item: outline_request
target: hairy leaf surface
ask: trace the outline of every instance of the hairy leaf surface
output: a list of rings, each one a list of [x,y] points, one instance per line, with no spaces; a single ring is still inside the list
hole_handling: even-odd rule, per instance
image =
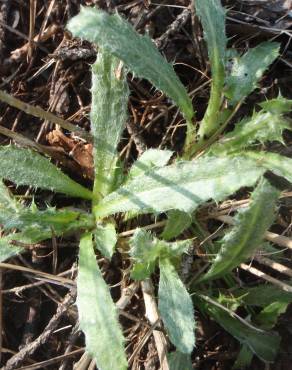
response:
[[[225,94],[232,104],[235,104],[248,95],[257,87],[257,84],[264,72],[274,60],[278,57],[280,45],[274,42],[264,42],[254,48],[250,49],[241,57],[235,58],[232,70],[230,76],[227,78]]]
[[[80,326],[85,335],[86,349],[89,353],[96,361],[97,367],[104,370],[127,370],[127,363],[123,347],[124,339],[118,321],[118,315],[107,285],[103,279],[101,272],[97,264],[92,241],[92,234],[83,234],[80,242],[79,261],[79,269],[77,281],[77,302]]]
[[[143,174],[144,173],[154,168],[158,167],[162,167],[166,165],[169,161],[171,157],[173,154],[173,152],[168,150],[152,149],[147,149],[132,166],[129,172],[128,179],[133,178]]]
[[[99,46],[107,50],[125,63],[133,73],[139,77],[148,79],[152,84],[167,95],[179,106],[186,118],[190,121],[194,114],[191,101],[186,90],[175,73],[171,64],[167,63],[148,36],[139,35],[130,24],[123,19],[117,14],[110,15],[103,11],[87,7],[82,7],[79,14],[70,20],[68,24],[68,28],[74,35],[95,43]]]
[[[164,229],[161,235],[161,237],[165,240],[169,240],[174,238],[178,236],[191,225],[192,221],[192,217],[188,214],[184,212],[177,210],[170,210],[167,214],[167,221]]]
[[[129,93],[124,72],[119,60],[106,51],[100,49],[96,61],[92,67],[92,104],[90,117],[91,119],[91,131],[94,141],[94,152],[95,178],[94,193],[99,198],[105,195],[111,190],[111,186],[114,179],[114,175],[117,158],[117,146],[126,123],[127,115],[127,106]]]
[[[41,188],[66,194],[66,195],[88,199],[92,199],[92,192],[77,183],[64,174],[46,158],[31,150],[19,148],[15,146],[2,146],[0,149],[0,178],[9,180],[13,182],[17,185],[26,185],[38,188]]]
[[[208,52],[211,65],[212,78],[211,93],[209,103],[198,133],[200,137],[210,136],[216,129],[218,124],[218,116],[220,109],[222,92],[224,83],[225,73],[226,46],[227,40],[225,32],[225,11],[221,4],[220,0],[195,0],[195,5],[196,11],[202,23],[204,32],[204,36],[207,42]]]
[[[278,154],[277,153],[261,152],[249,151],[243,153],[243,157],[254,160],[259,166],[261,166],[267,170],[269,170],[278,176],[283,177],[290,182],[292,182],[292,170],[291,172],[292,164],[292,159]]]
[[[191,212],[201,204],[210,199],[220,201],[243,186],[252,186],[260,176],[264,170],[257,165],[254,160],[248,160],[240,157],[228,158],[203,157],[196,161],[186,162],[178,162],[172,165],[150,171],[132,180],[115,192],[110,194],[104,198],[96,209],[97,216],[101,217],[119,212],[133,211],[150,212],[163,212],[173,209],[177,209],[186,212]],[[250,176],[245,176],[247,172]]]
[[[155,266],[159,258],[168,258],[170,259],[179,257],[188,250],[191,245],[191,240],[180,241],[169,243],[154,237],[148,232],[142,229],[136,229],[134,234],[130,240],[130,254],[134,260],[135,263],[133,267],[131,275],[134,279],[138,280],[142,280],[149,277],[154,271]]]
[[[191,353],[195,344],[195,337],[194,333],[195,327],[194,312],[191,298],[184,285],[180,279],[172,263],[167,258],[159,260],[160,274],[158,297],[158,306],[164,324],[168,332],[170,340],[181,353]]]
[[[248,208],[238,212],[234,219],[236,224],[231,228],[230,232],[226,233],[221,242],[221,247],[209,271],[203,276],[202,280],[215,279],[227,273],[250,257],[254,251],[258,248],[263,240],[264,234],[274,220],[275,210],[275,204],[279,196],[279,191],[269,184],[267,180],[262,178],[251,197],[251,202]]]
[[[218,155],[240,151],[257,142],[264,143],[268,141],[276,141],[283,142],[282,134],[284,129],[292,129],[291,124],[284,118],[281,115],[268,112],[260,111],[261,112],[254,113],[252,117],[244,119],[236,125],[233,131],[224,135],[222,140],[212,146],[210,150],[213,155]]]
[[[102,253],[102,255],[109,259],[111,259],[112,256],[117,242],[117,236],[115,228],[115,226],[111,223],[104,224],[106,225],[98,224],[96,226],[94,236],[96,248]]]

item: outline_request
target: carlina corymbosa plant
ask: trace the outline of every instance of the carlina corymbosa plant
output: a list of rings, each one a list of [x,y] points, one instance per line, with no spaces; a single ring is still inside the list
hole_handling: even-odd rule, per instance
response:
[[[195,123],[195,112],[189,95],[170,64],[164,59],[148,36],[138,34],[131,25],[117,13],[110,15],[98,9],[85,7],[68,23],[68,29],[75,36],[98,45],[97,59],[92,66],[92,85],[91,130],[95,173],[93,189],[88,189],[72,180],[46,158],[35,151],[13,145],[0,147],[0,177],[17,185],[26,185],[65,194],[70,197],[82,198],[91,202],[91,212],[74,208],[55,208],[39,209],[33,202],[29,208],[18,202],[1,180],[0,221],[5,233],[0,240],[0,256],[1,262],[24,251],[21,244],[34,244],[51,237],[80,232],[77,287],[77,303],[80,327],[85,336],[86,350],[95,360],[99,370],[127,370],[125,343],[116,308],[96,260],[96,252],[110,260],[119,238],[114,216],[119,213],[130,219],[143,214],[166,215],[167,221],[163,232],[158,236],[139,226],[129,240],[128,249],[132,264],[131,279],[146,280],[159,268],[158,307],[167,337],[176,349],[168,358],[170,369],[191,369],[191,354],[195,347],[195,324],[194,307],[215,320],[241,343],[237,364],[248,364],[254,355],[266,362],[273,362],[279,349],[280,337],[273,329],[280,313],[284,312],[292,298],[292,292],[279,291],[269,284],[249,289],[233,289],[233,294],[221,293],[216,284],[215,279],[223,279],[229,287],[234,286],[233,269],[248,260],[263,243],[264,234],[273,222],[280,192],[266,175],[267,171],[292,182],[292,159],[265,150],[263,144],[273,141],[283,142],[282,136],[283,130],[291,130],[291,125],[285,114],[291,110],[292,102],[281,96],[259,103],[251,117],[244,118],[225,134],[224,130],[248,95],[256,88],[264,72],[278,57],[280,46],[277,42],[264,42],[240,55],[233,56],[231,69],[226,67],[230,60],[225,31],[225,11],[219,0],[196,0],[194,7],[203,27],[212,73],[210,99],[204,116],[200,123]],[[117,149],[127,118],[127,105],[129,93],[126,77],[128,70],[136,77],[147,79],[177,105],[186,120],[187,130],[183,152],[175,156],[171,150],[149,149],[142,154],[126,174],[118,155]],[[237,212],[233,225],[217,243],[208,243],[207,252],[214,256],[206,273],[200,274],[186,286],[180,276],[179,268],[181,257],[193,250],[193,238],[182,240],[181,235],[187,228],[193,232],[193,237],[200,237],[200,229],[196,217],[197,208],[210,200],[220,202],[244,187],[254,188],[248,206]],[[251,314],[245,321],[234,312],[240,307],[260,307],[260,311],[250,310]]]

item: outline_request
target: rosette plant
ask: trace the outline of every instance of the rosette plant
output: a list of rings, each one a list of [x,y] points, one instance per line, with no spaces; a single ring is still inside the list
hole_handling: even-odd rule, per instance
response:
[[[138,227],[129,241],[129,254],[133,262],[131,277],[137,280],[147,279],[159,267],[158,305],[164,327],[170,341],[177,349],[176,355],[187,361],[195,346],[195,322],[193,305],[206,312],[241,342],[244,353],[254,354],[266,361],[273,361],[279,345],[279,335],[260,329],[256,330],[246,325],[220,308],[224,299],[212,294],[213,280],[229,276],[233,269],[249,258],[262,243],[264,234],[273,222],[279,192],[265,176],[267,170],[292,182],[292,160],[279,154],[266,151],[263,144],[272,141],[283,142],[282,131],[292,127],[285,115],[291,108],[292,102],[280,96],[260,103],[252,115],[234,124],[234,129],[223,135],[225,129],[246,97],[256,88],[264,72],[278,57],[280,46],[277,42],[265,42],[233,58],[231,70],[227,68],[228,58],[227,40],[225,32],[225,11],[218,0],[196,0],[195,7],[203,27],[212,73],[210,97],[204,118],[196,125],[193,105],[187,91],[175,73],[173,67],[159,52],[150,38],[137,33],[131,25],[118,14],[110,14],[94,8],[83,7],[80,13],[69,22],[68,29],[75,36],[90,41],[98,46],[98,56],[92,67],[92,105],[90,114],[95,176],[92,191],[72,180],[46,158],[34,151],[12,145],[0,147],[0,177],[17,185],[28,185],[34,188],[47,189],[91,202],[91,213],[81,209],[64,208],[60,209],[50,208],[39,210],[35,204],[26,207],[16,200],[1,181],[0,206],[0,222],[6,234],[0,239],[0,256],[2,261],[23,251],[22,244],[34,244],[51,237],[76,232],[80,233],[80,240],[77,285],[77,303],[80,325],[85,335],[86,348],[101,370],[122,370],[127,368],[124,340],[116,308],[96,260],[96,251],[111,260],[119,237],[114,218],[119,212],[134,217],[143,214],[165,215],[167,219],[163,232],[158,236]],[[127,105],[129,93],[126,77],[128,71],[141,78],[147,79],[178,106],[187,123],[186,138],[182,155],[175,156],[171,150],[150,149],[144,152],[126,174],[118,155],[117,148],[127,120]],[[235,223],[216,246],[216,257],[210,261],[210,269],[192,284],[192,297],[181,279],[178,270],[181,256],[192,249],[193,239],[181,240],[180,236],[186,228],[195,229],[197,208],[210,200],[220,202],[244,187],[254,188],[249,205],[235,217]],[[287,304],[292,295],[284,292],[281,297]],[[244,301],[234,298],[236,307]]]

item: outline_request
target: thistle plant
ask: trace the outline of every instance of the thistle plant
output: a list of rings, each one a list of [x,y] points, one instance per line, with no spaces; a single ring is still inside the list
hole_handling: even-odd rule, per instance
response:
[[[269,171],[292,182],[292,159],[265,151],[263,144],[272,141],[283,142],[282,131],[292,127],[285,114],[291,110],[292,102],[281,96],[261,103],[252,115],[235,124],[233,130],[222,136],[224,129],[246,97],[254,90],[267,67],[278,57],[280,45],[274,42],[266,42],[234,58],[231,72],[226,69],[228,52],[225,31],[225,11],[219,0],[195,0],[196,10],[202,24],[208,49],[212,75],[210,98],[206,112],[196,132],[195,127],[195,112],[189,95],[170,64],[162,56],[147,35],[141,36],[118,14],[110,15],[100,10],[85,7],[67,25],[73,35],[94,43],[99,47],[96,61],[92,66],[92,85],[91,134],[93,139],[95,175],[93,189],[88,189],[69,178],[47,159],[34,151],[13,146],[0,147],[0,178],[14,183],[48,190],[91,201],[91,212],[71,208],[39,210],[34,203],[28,208],[17,201],[2,181],[0,196],[0,222],[6,234],[0,240],[0,257],[2,261],[23,251],[21,243],[34,244],[51,237],[76,232],[80,232],[79,262],[77,284],[77,303],[80,326],[85,335],[87,352],[96,360],[98,368],[105,370],[123,370],[127,368],[123,334],[118,321],[118,314],[95,257],[96,251],[111,260],[118,240],[114,216],[118,213],[130,213],[135,217],[142,214],[166,215],[167,223],[161,235],[155,235],[138,227],[129,241],[129,255],[133,262],[131,277],[136,280],[145,280],[159,267],[158,307],[168,338],[178,351],[169,360],[188,361],[195,345],[195,327],[194,306],[208,314],[242,343],[241,357],[255,354],[264,361],[274,361],[281,338],[274,332],[266,333],[275,325],[265,326],[265,304],[262,300],[246,302],[250,293],[238,290],[232,301],[234,311],[240,305],[263,306],[261,317],[257,317],[259,329],[246,325],[222,309],[228,298],[219,294],[212,280],[232,276],[232,270],[251,257],[263,242],[264,233],[273,223],[277,201],[280,193],[264,175]],[[127,117],[127,104],[129,93],[126,77],[128,71],[139,77],[147,79],[177,105],[186,120],[187,130],[183,153],[172,160],[174,153],[168,150],[149,149],[141,155],[125,175],[117,150]],[[181,240],[180,236],[187,227],[195,231],[197,208],[208,201],[220,202],[244,187],[253,188],[250,204],[235,217],[235,224],[216,245],[216,257],[210,261],[210,269],[192,284],[192,296],[182,281],[178,269],[181,257],[192,248],[193,239]],[[287,292],[277,296],[274,291],[270,303],[282,303],[271,308],[276,319],[291,300],[291,294]],[[272,292],[272,287],[268,285],[261,290]]]

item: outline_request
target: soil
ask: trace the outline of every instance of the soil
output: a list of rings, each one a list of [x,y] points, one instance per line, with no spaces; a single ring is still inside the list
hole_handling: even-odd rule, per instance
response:
[[[168,61],[174,62],[175,70],[189,91],[194,91],[193,100],[198,119],[202,118],[209,96],[208,83],[210,73],[207,55],[198,21],[189,8],[190,0],[153,1],[149,0],[50,0],[1,0],[0,8],[0,88],[27,103],[38,106],[89,131],[90,91],[90,65],[95,59],[96,49],[93,45],[73,38],[66,30],[66,22],[79,11],[81,5],[95,6],[111,12],[117,11],[125,16],[140,33],[148,33],[157,44]],[[46,279],[36,273],[14,270],[14,265],[65,277],[74,280],[76,276],[78,245],[78,235],[50,240],[29,250],[24,254],[9,260],[10,268],[0,268],[0,326],[2,333],[0,344],[2,369],[9,369],[5,365],[12,356],[21,355],[21,349],[30,349],[24,357],[20,356],[14,369],[73,369],[74,364],[78,363],[78,369],[94,369],[94,363],[84,355],[84,338],[78,329],[77,311],[74,305],[74,293],[63,281]],[[251,113],[256,103],[278,95],[279,91],[286,97],[292,99],[292,47],[290,42],[292,34],[292,2],[288,0],[270,1],[226,0],[229,46],[242,52],[264,40],[275,40],[281,42],[281,56],[265,76],[256,92],[251,95],[233,120]],[[128,167],[146,147],[165,148],[181,151],[185,130],[182,117],[169,100],[147,82],[128,76],[131,93],[129,104],[129,118],[119,150],[124,161]],[[48,122],[29,115],[0,102],[0,124],[12,132],[20,134],[40,144],[46,154],[49,149],[52,159],[71,177],[90,187],[93,179],[91,145]],[[192,355],[193,367],[199,370],[231,370],[239,349],[239,343],[213,321],[197,313],[197,345]],[[142,294],[139,288],[122,315],[121,320],[127,340],[127,352],[130,359],[129,369],[159,369],[159,364],[156,348],[152,336],[141,346],[141,342],[148,329]],[[292,370],[292,329],[291,308],[280,318],[277,328],[283,338],[280,352],[275,364],[264,364],[255,358],[250,369]],[[119,300],[122,289],[131,284],[128,272],[129,262],[120,250],[110,262],[103,259],[99,259],[106,281],[113,287],[112,292],[114,300]],[[76,205],[88,207],[83,203],[47,192],[23,188],[13,189],[19,195],[23,195],[29,204],[33,197],[39,208],[48,204],[60,207]],[[282,202],[274,232],[291,235],[291,203],[288,198]],[[286,134],[286,147],[277,146],[273,148],[291,157],[291,136]],[[259,281],[247,273],[240,272],[240,280],[247,284]],[[211,234],[218,226],[214,221],[204,225]],[[7,136],[0,136],[0,145],[6,145],[13,141]],[[131,224],[120,223],[120,232],[131,229]],[[237,195],[235,201],[246,198],[247,191]],[[283,279],[282,275],[267,270],[274,276]],[[180,16],[176,27],[170,26]],[[142,219],[145,224],[149,223],[149,219]],[[287,252],[288,266],[291,257]],[[41,343],[37,343],[36,338],[41,338]]]

